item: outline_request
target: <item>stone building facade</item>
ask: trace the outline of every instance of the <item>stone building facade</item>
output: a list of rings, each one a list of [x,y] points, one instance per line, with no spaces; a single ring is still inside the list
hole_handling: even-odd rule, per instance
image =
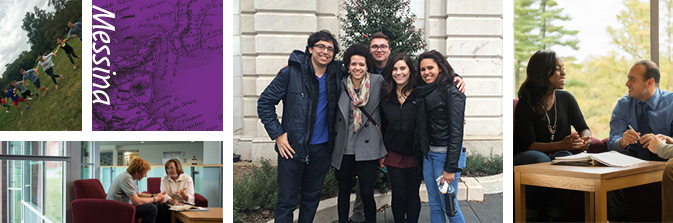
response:
[[[260,94],[286,63],[290,53],[295,49],[303,50],[310,33],[323,29],[329,30],[336,35],[340,27],[337,16],[344,11],[339,9],[344,0],[233,0],[233,79],[234,83],[233,96],[234,153],[242,155],[241,159],[257,161],[261,158],[275,160],[277,156],[273,149],[274,142],[268,136],[256,114],[256,102]],[[461,75],[466,83],[467,106],[464,144],[470,153],[479,153],[483,155],[502,154],[503,144],[503,2],[495,0],[410,0],[411,10],[417,17],[416,27],[423,29],[428,44],[427,49],[435,49],[443,53],[456,72]],[[282,103],[277,106],[278,115],[282,116]]]

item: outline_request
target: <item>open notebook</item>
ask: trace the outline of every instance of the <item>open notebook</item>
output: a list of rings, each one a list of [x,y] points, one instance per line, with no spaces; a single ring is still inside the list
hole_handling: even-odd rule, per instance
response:
[[[617,167],[626,167],[636,165],[642,163],[646,163],[647,161],[626,155],[620,153],[616,151],[609,151],[611,152],[595,153],[587,153],[585,152],[571,156],[559,157],[552,161],[552,164],[567,165],[585,165],[589,166],[594,165],[603,165]]]
[[[210,210],[206,208],[189,205],[185,205],[177,206],[179,205],[174,205],[169,208],[169,210],[174,211],[208,211]]]

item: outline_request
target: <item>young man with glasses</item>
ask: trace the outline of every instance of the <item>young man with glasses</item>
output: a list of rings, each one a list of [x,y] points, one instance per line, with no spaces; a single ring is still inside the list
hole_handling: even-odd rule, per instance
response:
[[[308,39],[305,52],[297,50],[293,51],[288,62],[288,66],[283,68],[261,94],[257,106],[258,115],[264,125],[269,136],[276,141],[275,149],[278,153],[278,173],[277,180],[279,187],[277,203],[275,209],[275,222],[292,222],[299,195],[300,195],[298,223],[313,222],[317,207],[320,200],[320,194],[326,174],[329,168],[334,140],[334,120],[336,116],[338,95],[340,89],[338,83],[342,76],[340,72],[341,62],[335,61],[334,57],[339,51],[338,43],[329,31],[323,30],[312,34]],[[278,119],[276,112],[276,105],[283,100],[282,124]]]

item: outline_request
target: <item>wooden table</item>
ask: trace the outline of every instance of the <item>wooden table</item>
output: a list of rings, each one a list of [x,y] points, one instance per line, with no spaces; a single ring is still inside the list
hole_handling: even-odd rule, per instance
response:
[[[178,219],[184,223],[209,223],[216,222],[220,223],[223,222],[223,208],[207,207],[208,211],[184,211],[180,212],[172,211],[171,216],[171,223],[176,223],[176,219]]]
[[[585,191],[585,221],[590,222],[607,222],[607,200],[606,196],[608,191],[615,190],[662,181],[663,170],[666,162],[647,161],[649,162],[641,164],[635,166],[623,168],[617,167],[593,166],[579,166],[553,165],[549,162],[518,166],[514,166],[515,219],[516,223],[525,221],[526,212],[525,203],[525,185],[537,186],[581,191]]]

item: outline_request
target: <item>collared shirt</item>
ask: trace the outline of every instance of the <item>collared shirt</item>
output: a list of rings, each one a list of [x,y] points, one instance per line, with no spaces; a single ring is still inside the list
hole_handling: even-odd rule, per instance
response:
[[[130,198],[131,195],[139,193],[136,181],[133,179],[132,175],[125,171],[118,175],[112,183],[108,192],[106,199],[109,200],[114,200],[126,203],[132,204]]]
[[[628,129],[628,125],[631,125],[637,132],[641,131],[637,121],[640,114],[641,107],[638,103],[642,101],[629,97],[628,94],[618,100],[618,101],[612,113],[610,124],[610,135],[608,143],[608,150],[624,151],[619,144],[624,132]],[[649,121],[649,125],[654,134],[663,134],[669,136],[673,135],[673,93],[657,88],[654,95],[644,102],[649,105],[648,113]]]
[[[166,194],[164,201],[165,202],[171,199],[178,202],[183,203],[187,203],[194,204],[194,184],[193,179],[189,176],[185,174],[179,174],[177,181],[173,181],[169,175],[163,176],[161,180],[160,191],[164,192],[165,190]],[[188,198],[186,201],[180,194],[176,193],[183,188],[188,188],[184,191],[188,194]]]

